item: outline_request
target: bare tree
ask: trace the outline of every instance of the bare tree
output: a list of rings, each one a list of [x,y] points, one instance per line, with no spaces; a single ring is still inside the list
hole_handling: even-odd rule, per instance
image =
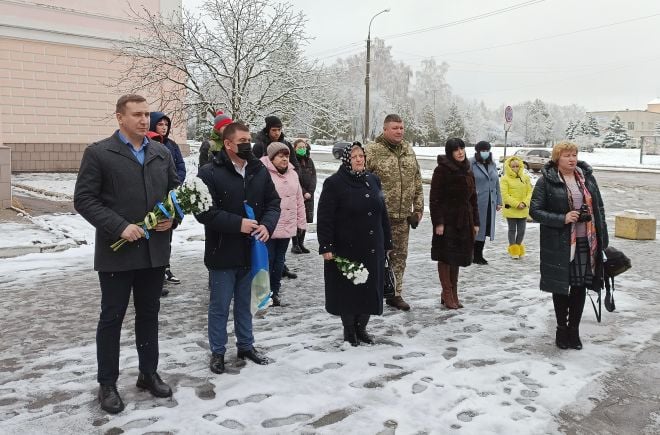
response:
[[[288,3],[276,3],[270,0],[208,0],[202,5],[200,15],[185,9],[180,13],[165,18],[146,9],[133,10],[133,14],[143,34],[117,47],[121,56],[127,60],[123,75],[116,86],[125,92],[147,90],[158,98],[156,105],[173,113],[184,111],[197,116],[206,112],[212,117],[218,109],[248,123],[261,122],[263,115],[276,113],[284,118],[293,116],[294,109],[308,100],[308,95],[318,87],[318,68],[302,56],[300,46],[308,41],[305,31],[305,17]]]

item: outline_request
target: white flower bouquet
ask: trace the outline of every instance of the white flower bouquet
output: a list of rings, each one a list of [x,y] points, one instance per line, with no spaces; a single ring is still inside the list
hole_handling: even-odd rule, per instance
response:
[[[147,213],[143,221],[136,223],[136,225],[141,226],[145,233],[145,238],[149,240],[149,230],[152,230],[160,222],[164,220],[173,218],[181,222],[185,214],[193,213],[198,214],[208,210],[212,204],[212,198],[207,187],[201,179],[196,177],[187,181],[176,189],[170,191],[166,197],[162,202],[158,202],[151,212]],[[110,246],[115,252],[128,242],[124,239],[121,239]]]
[[[333,259],[341,273],[355,285],[366,283],[369,275],[369,272],[363,264],[351,261],[344,257],[334,256]]]

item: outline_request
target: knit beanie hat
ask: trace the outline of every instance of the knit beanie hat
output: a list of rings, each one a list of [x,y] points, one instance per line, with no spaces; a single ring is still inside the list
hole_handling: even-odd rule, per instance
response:
[[[272,128],[282,128],[282,123],[280,119],[276,116],[272,115],[271,116],[267,116],[265,119],[266,126],[266,130],[270,130]]]
[[[272,142],[267,148],[267,152],[268,158],[272,161],[278,153],[283,152],[285,152],[285,154],[289,155],[290,151],[287,145],[283,143],[279,142]]]
[[[213,123],[214,127],[213,126],[214,130],[219,131],[222,127],[227,125],[233,122],[233,120],[229,116],[225,114],[221,111],[218,111],[215,118],[214,119]]]

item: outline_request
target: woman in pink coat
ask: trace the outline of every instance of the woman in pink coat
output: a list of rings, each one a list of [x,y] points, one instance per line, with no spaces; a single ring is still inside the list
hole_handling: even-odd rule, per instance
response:
[[[267,155],[260,159],[268,170],[281,200],[280,206],[281,214],[275,230],[267,243],[269,252],[270,274],[270,281],[273,306],[281,306],[279,293],[285,257],[291,237],[295,237],[299,230],[306,230],[307,226],[303,194],[298,175],[293,166],[289,161],[290,151],[286,144],[278,142],[272,142],[267,148]]]

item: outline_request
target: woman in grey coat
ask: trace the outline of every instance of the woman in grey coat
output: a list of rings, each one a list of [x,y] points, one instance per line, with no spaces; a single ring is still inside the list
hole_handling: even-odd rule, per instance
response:
[[[475,148],[475,156],[470,161],[476,184],[479,219],[481,225],[474,244],[474,257],[473,262],[477,264],[484,265],[489,264],[483,256],[483,250],[485,243],[486,237],[490,237],[491,241],[495,238],[495,222],[496,212],[502,208],[502,200],[498,172],[495,164],[492,158],[491,147],[491,143],[484,141],[479,141]]]

